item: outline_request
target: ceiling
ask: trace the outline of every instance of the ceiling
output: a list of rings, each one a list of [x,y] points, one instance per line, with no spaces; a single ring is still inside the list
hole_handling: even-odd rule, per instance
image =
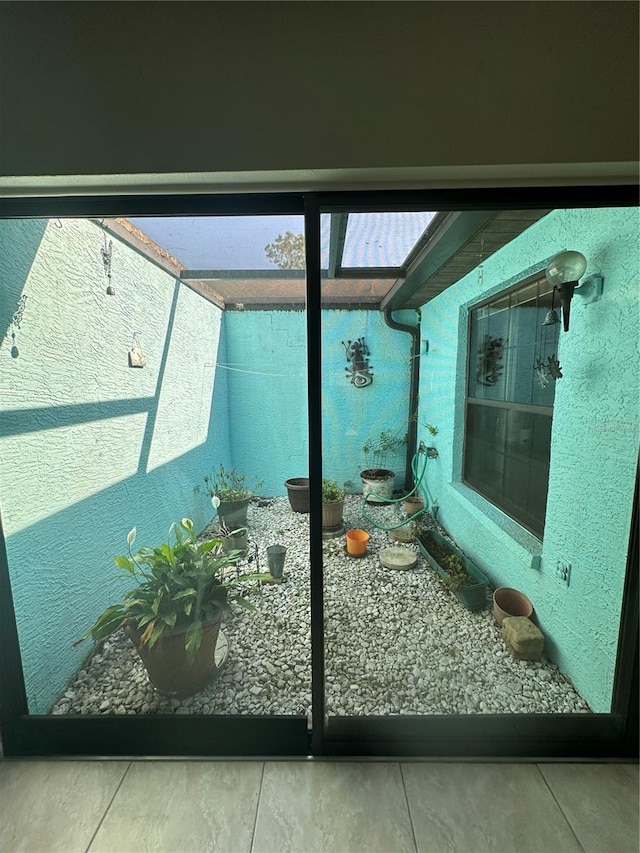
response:
[[[417,309],[446,289],[550,211],[546,210],[468,211],[455,212],[342,212],[321,214],[321,236],[322,300],[326,306],[386,309]],[[268,308],[278,304],[305,306],[305,274],[303,269],[279,269],[264,251],[280,234],[302,235],[304,228],[303,216],[144,217],[103,221],[102,225],[127,239],[219,305],[235,311],[248,306]]]

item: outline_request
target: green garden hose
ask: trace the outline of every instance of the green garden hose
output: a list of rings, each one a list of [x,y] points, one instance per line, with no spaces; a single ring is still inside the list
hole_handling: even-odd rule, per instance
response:
[[[434,505],[426,481],[426,474],[428,458],[426,446],[421,442],[420,447],[412,459],[411,468],[413,474],[415,485],[409,494],[397,499],[389,499],[374,493],[368,493],[372,496],[386,503],[396,504],[415,494],[423,498],[425,504],[423,508],[394,525],[383,525],[367,514],[366,509],[369,495],[363,497],[361,508],[361,516],[377,528],[387,531],[395,530],[412,522]],[[418,469],[419,461],[422,455],[423,461],[419,474]],[[424,482],[424,490],[421,495],[423,480]]]

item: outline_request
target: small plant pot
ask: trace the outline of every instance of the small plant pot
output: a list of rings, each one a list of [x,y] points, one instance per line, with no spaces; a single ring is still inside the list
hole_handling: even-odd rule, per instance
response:
[[[222,544],[222,550],[226,553],[235,550],[246,552],[248,547],[248,533],[246,528],[245,528],[236,533],[233,533],[225,537]]]
[[[337,501],[335,502],[322,504],[322,528],[323,538],[330,538],[341,535],[344,531],[343,518],[344,501]]]
[[[533,607],[530,601],[526,595],[516,589],[505,587],[500,587],[495,590],[493,594],[493,612],[498,624],[502,626],[504,618],[517,616],[529,618],[533,612]]]
[[[282,545],[277,544],[266,547],[268,567],[270,574],[275,578],[282,578],[287,548]]]
[[[291,507],[294,512],[305,513],[310,513],[310,507],[309,478],[290,478],[284,482],[288,492],[288,496]]]
[[[217,511],[220,522],[225,524],[229,529],[233,530],[247,526],[248,507],[251,499],[250,496],[239,500],[231,501],[221,500]]]
[[[363,495],[369,503],[385,503],[392,500],[395,476],[395,472],[389,469],[381,469],[369,469],[363,470],[360,474],[363,486]]]
[[[369,533],[361,529],[352,529],[347,531],[346,536],[346,545],[348,554],[355,556],[359,556],[365,554],[367,549],[367,544],[370,537]]]
[[[406,512],[409,517],[420,511],[424,509],[425,504],[423,498],[415,495],[409,497],[404,501],[403,505]]]

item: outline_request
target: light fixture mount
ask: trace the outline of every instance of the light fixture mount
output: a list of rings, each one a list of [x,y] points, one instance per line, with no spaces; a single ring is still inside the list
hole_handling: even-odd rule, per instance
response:
[[[603,279],[600,274],[592,274],[581,284],[579,280],[585,273],[587,265],[587,259],[579,251],[567,250],[554,255],[549,262],[545,270],[545,277],[558,293],[562,309],[563,327],[565,332],[569,331],[570,305],[573,295],[578,295],[584,298],[587,303],[595,301],[601,296]]]

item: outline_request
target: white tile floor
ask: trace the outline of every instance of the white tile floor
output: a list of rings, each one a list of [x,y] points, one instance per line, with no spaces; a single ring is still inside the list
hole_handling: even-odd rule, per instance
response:
[[[0,760],[0,852],[135,853],[142,851],[257,853],[316,853],[376,853],[528,853],[638,853],[638,766],[626,764],[545,764],[277,761],[26,761]]]

